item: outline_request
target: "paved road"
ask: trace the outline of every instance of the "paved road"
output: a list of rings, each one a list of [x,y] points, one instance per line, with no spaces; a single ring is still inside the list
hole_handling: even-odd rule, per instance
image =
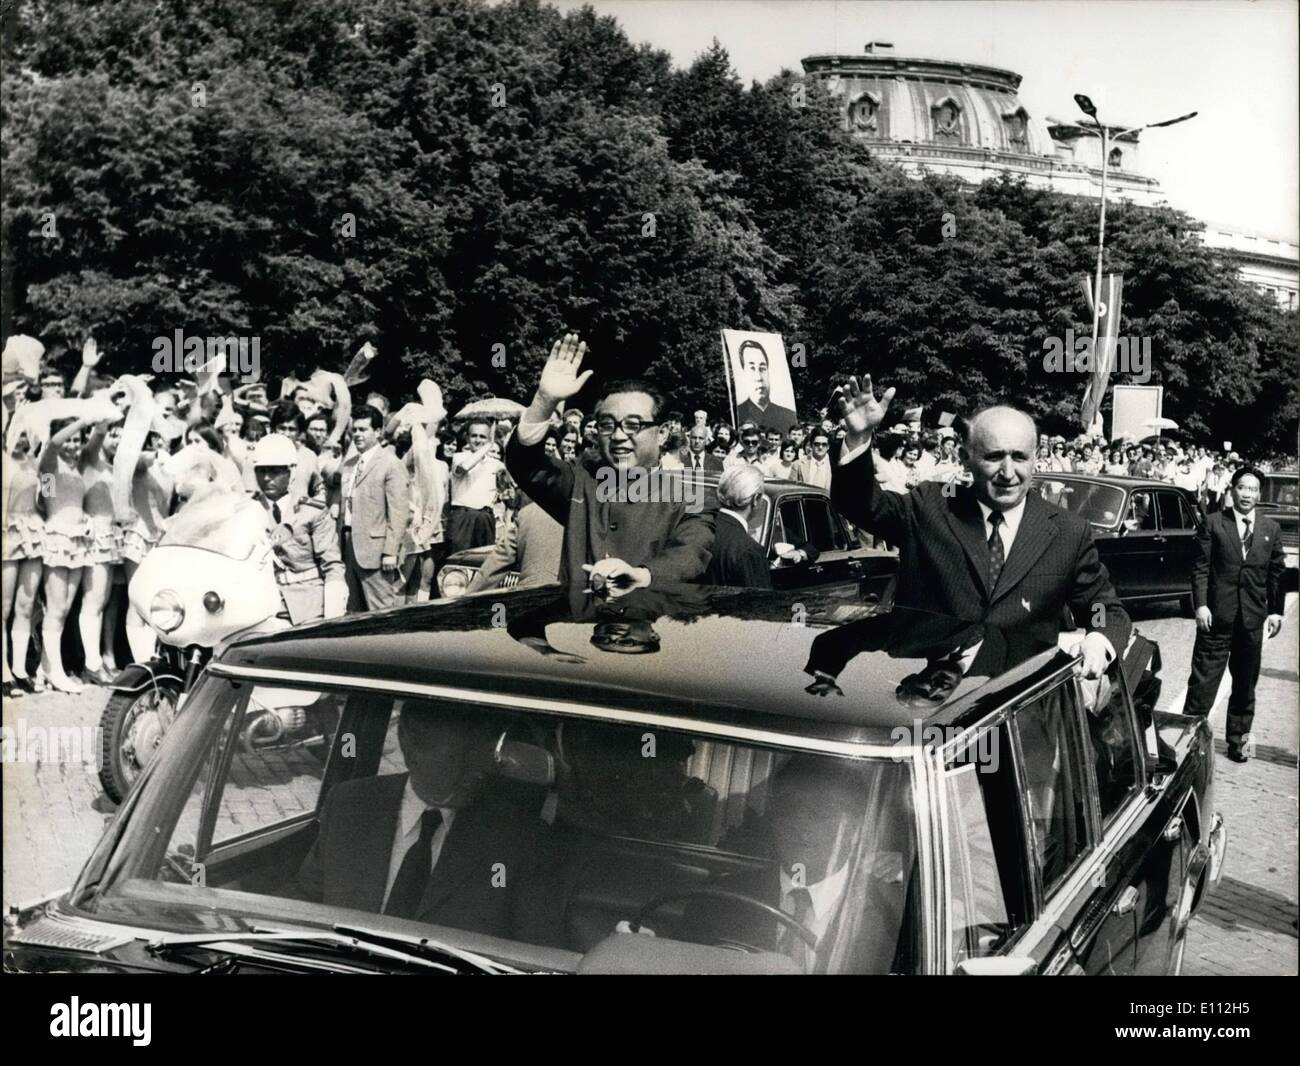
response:
[[[1230,835],[1226,872],[1218,892],[1207,900],[1191,929],[1184,965],[1188,974],[1297,974],[1297,733],[1300,722],[1297,663],[1300,640],[1296,596],[1290,596],[1283,633],[1265,645],[1262,675],[1257,692],[1256,757],[1243,766],[1228,761],[1222,740],[1226,699],[1226,685],[1211,717],[1218,739],[1217,804],[1224,812]],[[106,696],[101,689],[77,697],[49,694],[12,701],[4,707],[3,723],[15,743],[5,746],[3,773],[3,900],[6,905],[36,899],[70,885],[114,810],[99,788],[94,761],[93,731]],[[251,771],[236,806],[224,813],[233,829],[294,809],[313,793],[311,777],[318,770],[304,754],[271,766],[272,756]],[[1164,665],[1161,709],[1180,709],[1189,671],[1194,625],[1169,607],[1158,606],[1134,612],[1138,628],[1161,645]],[[23,751],[37,754],[41,728],[50,745],[39,759],[25,761]],[[62,745],[62,761],[50,758],[50,748]]]

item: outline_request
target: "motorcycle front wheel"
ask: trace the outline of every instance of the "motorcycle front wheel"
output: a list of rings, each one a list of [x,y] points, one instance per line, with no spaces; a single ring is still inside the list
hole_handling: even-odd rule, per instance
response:
[[[177,705],[180,689],[173,683],[160,682],[136,692],[114,692],[101,715],[101,754],[99,778],[105,793],[113,802],[120,803],[155,752],[177,712]]]

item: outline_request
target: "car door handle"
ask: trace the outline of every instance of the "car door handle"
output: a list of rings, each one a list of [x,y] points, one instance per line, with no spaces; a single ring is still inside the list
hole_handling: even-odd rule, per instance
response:
[[[1163,831],[1162,836],[1165,841],[1176,841],[1181,837],[1182,829],[1182,820],[1181,816],[1175,816],[1168,824]]]
[[[1112,913],[1122,916],[1133,912],[1136,907],[1139,895],[1138,889],[1131,885],[1125,888],[1112,908]]]

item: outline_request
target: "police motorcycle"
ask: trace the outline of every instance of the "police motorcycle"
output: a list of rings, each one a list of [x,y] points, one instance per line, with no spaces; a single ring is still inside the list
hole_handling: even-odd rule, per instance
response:
[[[127,588],[130,606],[148,622],[158,638],[156,656],[147,662],[132,664],[118,674],[100,721],[100,782],[108,798],[119,803],[153,757],[207,662],[227,645],[242,638],[288,628],[274,571],[274,554],[262,507],[243,493],[220,491],[186,503],[171,520],[159,544],[146,554]],[[259,687],[250,698],[241,731],[241,749],[247,753],[273,748],[303,747],[323,759],[337,710],[319,705],[319,694]]]

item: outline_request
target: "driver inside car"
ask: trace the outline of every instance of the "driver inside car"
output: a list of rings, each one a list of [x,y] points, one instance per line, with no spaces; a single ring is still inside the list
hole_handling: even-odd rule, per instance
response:
[[[508,936],[512,894],[533,842],[534,819],[509,800],[492,779],[493,752],[506,723],[473,708],[405,701],[396,732],[408,772],[344,781],[329,791],[321,812],[318,836],[287,896],[498,936]]]
[[[750,819],[721,843],[724,850],[775,858],[775,862],[756,870],[718,877],[708,888],[739,895],[776,909],[785,919],[763,909],[724,899],[700,897],[688,904],[683,924],[700,942],[715,942],[786,954],[804,973],[825,969],[826,958],[815,947],[834,939],[848,885],[855,824],[861,821],[863,779],[852,769],[818,756],[794,755],[775,773],[768,796],[766,815]]]

